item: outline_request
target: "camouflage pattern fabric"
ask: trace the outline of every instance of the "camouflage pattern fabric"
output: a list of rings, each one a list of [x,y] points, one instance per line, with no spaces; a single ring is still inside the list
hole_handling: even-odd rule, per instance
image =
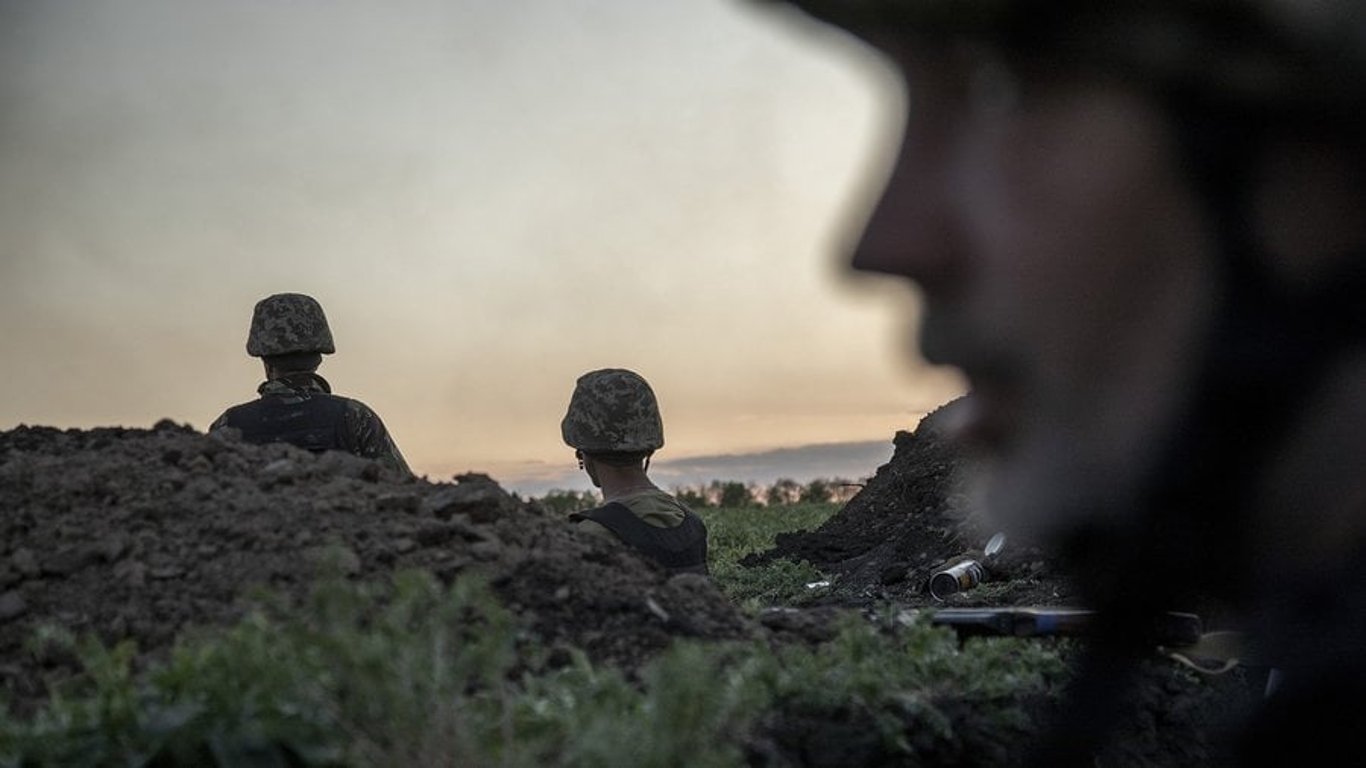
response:
[[[306,352],[330,354],[335,352],[334,342],[323,310],[319,303],[310,296],[294,293],[281,293],[264,298],[255,305],[246,346],[249,355],[257,357]]]
[[[657,450],[664,445],[662,422],[654,392],[640,375],[626,369],[600,369],[583,374],[578,380],[561,427],[564,442],[570,446],[586,452],[647,452]]]
[[[299,373],[263,382],[257,389],[262,398],[278,398],[285,403],[300,403],[311,397],[331,397],[343,401],[342,421],[338,431],[342,449],[361,457],[373,459],[410,475],[410,469],[379,416],[362,402],[332,394],[330,386],[322,377],[314,373]],[[224,411],[209,427],[209,433],[227,428],[228,412]]]

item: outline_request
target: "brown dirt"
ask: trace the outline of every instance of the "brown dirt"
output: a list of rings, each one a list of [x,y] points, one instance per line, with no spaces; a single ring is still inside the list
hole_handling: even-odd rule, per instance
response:
[[[132,638],[146,660],[157,658],[187,628],[225,626],[242,616],[253,584],[299,596],[325,562],[358,579],[378,578],[407,566],[427,569],[445,581],[474,570],[487,575],[502,600],[545,642],[578,645],[592,660],[633,671],[677,637],[716,639],[762,637],[785,642],[817,642],[829,637],[836,617],[891,602],[905,608],[939,607],[923,590],[933,568],[982,548],[991,531],[979,530],[956,486],[960,456],[940,437],[934,413],[914,431],[895,435],[895,455],[839,513],[817,530],[781,536],[773,550],[750,558],[753,565],[778,557],[809,561],[833,577],[831,590],[813,606],[748,618],[703,577],[669,575],[624,550],[578,532],[536,504],[519,501],[483,475],[461,476],[448,483],[399,476],[375,463],[335,452],[317,456],[285,445],[255,446],[209,436],[165,420],[149,430],[112,428],[69,430],[23,426],[0,434],[0,684],[14,711],[24,713],[42,699],[46,684],[75,672],[73,659],[26,644],[37,625],[53,623],[112,642]],[[1163,659],[1148,664],[1120,736],[1107,750],[1104,765],[1208,765],[1216,747],[1211,735],[1262,684],[1255,671],[1199,679]],[[926,747],[915,761],[886,763],[860,721],[777,713],[754,748],[753,764],[802,767],[851,764],[998,765],[1012,743],[973,721],[971,709],[955,713],[956,745]],[[983,584],[949,599],[949,605],[1070,605],[1076,593],[1040,553],[1008,543]],[[995,759],[957,752],[966,742],[991,746]]]
[[[815,605],[869,608],[891,604],[903,609],[1030,606],[1084,608],[1078,586],[1040,549],[1009,542],[990,559],[982,551],[993,534],[973,512],[963,488],[964,455],[945,437],[941,426],[956,400],[927,415],[913,432],[897,432],[893,458],[835,515],[815,530],[781,534],[770,551],[749,556],[743,564],[756,565],[778,558],[808,562],[832,577],[829,591]],[[1099,748],[1099,766],[1202,766],[1224,764],[1232,733],[1265,688],[1267,670],[1240,666],[1221,676],[1198,675],[1157,652],[1139,664],[1132,692],[1118,705],[1123,710],[1109,738]],[[940,602],[929,595],[928,582],[934,572],[968,557],[988,565],[985,580]],[[930,764],[979,765],[1019,764],[1020,754],[1008,751],[982,761],[960,754]],[[963,741],[1000,742],[996,735],[976,733],[981,727],[967,710],[954,725]],[[809,723],[796,728],[801,739],[823,741],[819,726]],[[819,764],[867,764],[863,759]],[[1044,709],[1059,702],[1039,702]]]
[[[985,528],[973,513],[962,486],[963,455],[942,433],[941,423],[954,403],[949,403],[926,416],[914,432],[900,431],[894,436],[894,457],[833,517],[815,531],[780,534],[773,549],[747,558],[744,565],[756,565],[777,558],[808,562],[835,578],[828,596],[819,602],[866,607],[889,600],[908,608],[1033,605],[1052,606],[1076,604],[1077,590],[1040,550],[1009,542],[989,559],[983,551],[995,531]],[[990,566],[982,587],[961,592],[945,603],[932,599],[926,587],[933,572],[967,557]]]
[[[324,565],[364,580],[408,567],[428,569],[446,582],[469,569],[485,573],[501,597],[547,642],[575,644],[596,661],[633,669],[678,636],[717,638],[744,636],[756,630],[707,579],[673,577],[624,551],[576,531],[537,506],[520,502],[484,475],[466,475],[446,484],[395,475],[377,463],[334,452],[319,456],[285,445],[255,446],[211,437],[164,421],[151,430],[123,429],[66,430],[22,427],[0,434],[0,552],[0,679],[13,707],[20,712],[44,694],[44,683],[72,673],[72,659],[27,651],[25,644],[39,624],[55,624],[111,642],[132,638],[148,660],[167,650],[178,633],[189,628],[223,626],[242,616],[253,585],[299,596]]]

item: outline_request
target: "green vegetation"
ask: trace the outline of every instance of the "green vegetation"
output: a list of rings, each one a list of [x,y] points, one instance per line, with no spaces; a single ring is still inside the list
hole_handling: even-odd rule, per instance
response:
[[[758,506],[776,506],[815,503],[828,503],[843,504],[852,498],[864,484],[841,478],[815,478],[803,485],[790,478],[779,478],[769,485],[731,481],[713,480],[702,486],[674,486],[669,491],[695,511],[709,507],[732,508]],[[550,494],[560,494],[565,492],[553,491]]]
[[[780,559],[755,568],[747,568],[739,564],[746,555],[766,551],[772,547],[778,533],[814,529],[838,511],[839,506],[831,503],[759,507],[755,506],[698,509],[708,528],[710,570],[726,595],[749,609],[774,605],[796,605],[818,594],[818,589],[807,586],[824,580],[824,576],[809,564]]]
[[[31,719],[0,714],[0,766],[566,766],[740,766],[755,743],[781,743],[809,732],[806,723],[833,721],[854,725],[866,753],[912,759],[973,737],[954,731],[953,713],[970,706],[977,717],[1000,727],[974,748],[1004,750],[1002,735],[1028,729],[1033,721],[1024,702],[1052,695],[1062,680],[1063,664],[1046,648],[1000,640],[959,642],[948,630],[890,614],[872,621],[852,617],[833,641],[819,647],[679,642],[631,680],[615,669],[595,667],[579,653],[555,666],[481,583],[467,578],[446,589],[427,574],[410,571],[381,586],[324,579],[302,609],[263,600],[261,609],[230,631],[208,636],[185,636],[169,662],[137,675],[132,670],[133,649],[51,634],[40,641],[65,645],[82,659],[87,674],[55,690],[48,706]],[[834,513],[834,504],[706,509],[716,579],[725,592],[752,605],[799,603],[819,574],[806,565],[780,562],[751,571],[737,564],[746,554],[767,549],[778,532],[814,527]]]
[[[566,514],[591,508],[601,504],[600,495],[594,491],[584,491],[556,489],[536,498],[539,502],[552,512],[559,514]]]

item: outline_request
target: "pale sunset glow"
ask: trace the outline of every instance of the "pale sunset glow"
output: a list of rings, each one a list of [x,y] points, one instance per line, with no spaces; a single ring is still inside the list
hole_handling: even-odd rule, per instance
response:
[[[291,290],[316,296],[328,315],[338,349],[319,369],[338,393],[361,399],[378,411],[414,470],[438,480],[463,471],[487,472],[512,489],[572,476],[572,452],[560,442],[559,424],[576,376],[595,367],[628,367],[647,377],[659,395],[667,442],[658,462],[829,443],[884,441],[963,390],[956,374],[920,365],[909,351],[914,299],[906,289],[845,274],[842,252],[882,179],[877,173],[897,132],[904,97],[878,60],[837,36],[813,46],[813,29],[747,2],[397,0],[386,3],[252,0],[83,0],[0,5],[0,395],[0,430],[20,425],[148,427],[162,417],[203,429],[227,406],[253,398],[262,368],[244,349],[252,305],[267,294]]]

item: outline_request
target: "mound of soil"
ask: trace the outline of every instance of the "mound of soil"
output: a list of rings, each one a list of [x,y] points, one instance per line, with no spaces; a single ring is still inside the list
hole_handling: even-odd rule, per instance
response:
[[[808,562],[833,578],[829,592],[816,602],[865,607],[889,601],[909,608],[933,608],[949,606],[1074,606],[1078,593],[1043,551],[1008,541],[988,557],[985,549],[996,532],[984,527],[979,517],[974,515],[965,488],[965,461],[961,449],[945,437],[944,426],[962,399],[949,402],[925,416],[913,432],[899,431],[894,437],[894,456],[879,469],[854,498],[816,530],[779,534],[772,549],[746,557],[745,565],[756,566],[778,558]],[[941,603],[927,591],[931,575],[966,558],[985,565],[983,587],[960,591]]]
[[[574,644],[596,661],[633,670],[677,636],[717,639],[747,636],[757,630],[705,577],[670,575],[626,550],[579,532],[536,505],[521,502],[484,475],[464,475],[444,484],[398,475],[377,463],[337,452],[316,455],[284,444],[260,446],[209,436],[164,420],[151,430],[103,428],[84,431],[22,426],[0,434],[0,660],[0,684],[14,711],[22,713],[46,695],[44,683],[73,673],[75,660],[27,646],[36,626],[53,625],[110,642],[135,640],[144,663],[169,649],[178,632],[232,624],[244,614],[255,585],[300,598],[320,571],[336,568],[355,579],[374,579],[408,567],[427,569],[446,582],[472,568],[486,575],[501,598],[546,642]]]
[[[770,550],[748,556],[743,563],[754,567],[778,558],[809,562],[831,578],[827,593],[812,601],[819,611],[836,607],[885,610],[888,604],[911,610],[983,607],[1082,607],[1080,591],[1042,550],[1009,542],[988,556],[986,549],[996,532],[984,526],[965,493],[968,465],[960,449],[946,438],[944,427],[962,401],[955,399],[926,416],[913,432],[900,431],[894,437],[894,455],[840,511],[814,530],[780,534]],[[1097,743],[1097,766],[1174,766],[1223,764],[1233,730],[1264,692],[1268,670],[1241,666],[1219,675],[1196,676],[1169,657],[1156,654],[1140,662],[1107,736]],[[964,711],[954,725],[958,738],[998,750],[995,757],[948,752],[948,757],[927,764],[976,765],[1020,764],[1006,737]],[[937,599],[927,590],[932,574],[968,558],[985,565],[984,578],[978,585]],[[810,755],[831,753],[827,736],[839,736],[840,726],[825,730],[808,721],[778,726],[792,735],[789,747]],[[809,760],[803,765],[877,764],[879,759],[856,751],[865,742],[846,733],[837,740],[831,761]],[[771,626],[803,621],[785,611],[760,618]],[[1039,702],[1049,712],[1060,702]],[[815,637],[808,617],[805,632]],[[1068,649],[1081,654],[1083,645]]]
[[[301,598],[320,571],[338,570],[357,580],[381,580],[399,569],[422,568],[448,583],[459,574],[479,572],[541,642],[580,647],[593,661],[633,672],[678,637],[712,640],[759,637],[774,642],[820,642],[831,637],[836,619],[889,602],[911,608],[951,605],[1068,605],[1074,593],[1043,555],[1009,544],[991,559],[982,551],[991,531],[980,530],[959,487],[961,459],[939,430],[951,403],[895,438],[895,454],[857,496],[818,530],[782,536],[773,550],[751,557],[751,565],[780,557],[811,562],[832,576],[832,586],[815,606],[745,616],[706,577],[671,575],[624,548],[577,531],[558,515],[508,494],[492,478],[471,473],[440,483],[393,473],[382,465],[341,453],[312,454],[286,445],[255,446],[164,421],[149,429],[62,430],[23,426],[0,434],[0,689],[14,712],[23,716],[46,699],[47,684],[76,673],[75,659],[29,642],[41,624],[96,635],[107,643],[135,640],[141,664],[159,657],[185,631],[234,624],[248,610],[253,586]],[[755,743],[751,764],[798,768],[858,764],[937,765],[1002,764],[982,757],[983,749],[999,758],[1020,743],[961,705],[953,716],[953,738],[908,758],[881,753],[879,726],[851,709],[850,718],[814,719],[797,711],[772,713]],[[1242,674],[1199,680],[1164,659],[1146,668],[1120,740],[1108,750],[1106,766],[1208,764],[1207,730],[1217,727],[1259,683]],[[970,554],[989,564],[989,579],[938,604],[923,588],[933,570]]]

